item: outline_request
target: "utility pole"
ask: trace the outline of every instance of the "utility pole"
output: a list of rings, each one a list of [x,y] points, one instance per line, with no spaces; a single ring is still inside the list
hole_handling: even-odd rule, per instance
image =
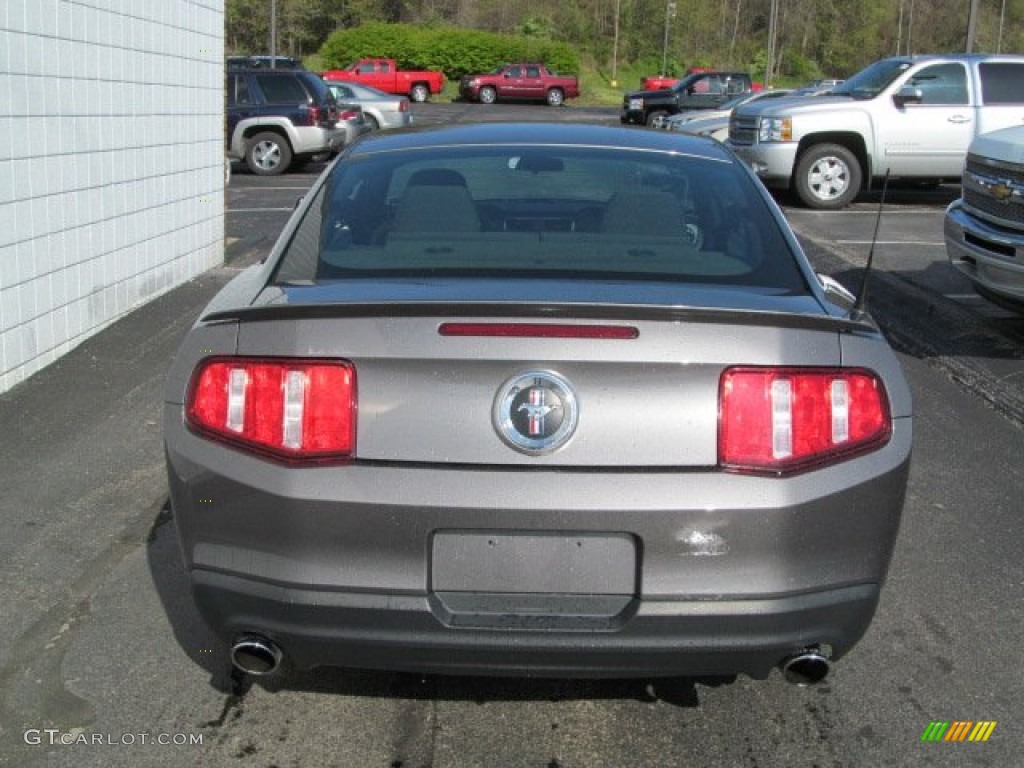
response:
[[[907,44],[906,49],[907,55],[912,55],[913,51],[912,42],[912,37],[914,17],[914,0],[910,0],[908,21],[907,28]]]
[[[1003,38],[1005,14],[1006,10],[1006,0],[1002,0],[1000,18],[996,51],[996,53],[1001,53],[1001,49]]]
[[[618,87],[617,76],[617,60],[619,40],[620,12],[620,0],[615,0],[615,7],[614,35],[613,48],[612,74],[611,83],[612,87]]]
[[[667,0],[666,5],[666,10],[664,30],[663,53],[661,72],[662,77],[667,76],[667,52],[669,37],[670,20],[676,16],[676,4],[675,0]]]
[[[898,14],[897,37],[895,54],[898,56],[901,54],[903,25],[904,7],[903,0],[900,0]]]
[[[771,0],[768,37],[768,51],[765,78],[765,87],[770,87],[774,68],[777,28],[778,0]]]
[[[276,68],[276,53],[277,31],[277,15],[276,0],[271,0],[270,38],[270,44],[271,68]]]
[[[976,20],[978,8],[978,0],[970,0],[967,35],[965,51],[970,54],[973,50],[976,29]]]

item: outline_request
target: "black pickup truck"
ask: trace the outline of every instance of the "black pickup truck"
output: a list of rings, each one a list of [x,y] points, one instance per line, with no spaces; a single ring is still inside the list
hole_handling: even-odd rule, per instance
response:
[[[712,109],[735,96],[752,90],[753,85],[749,74],[741,72],[725,72],[713,71],[692,74],[684,78],[670,88],[629,92],[624,95],[620,119],[622,123],[651,124],[657,119],[689,109]]]

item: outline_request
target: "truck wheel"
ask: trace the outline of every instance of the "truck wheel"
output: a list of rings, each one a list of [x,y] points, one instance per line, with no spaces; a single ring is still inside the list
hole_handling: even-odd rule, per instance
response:
[[[647,115],[646,120],[646,125],[651,126],[657,121],[663,119],[667,116],[667,112],[663,110],[653,110]]]
[[[410,91],[410,97],[414,102],[421,103],[427,101],[430,95],[430,90],[425,84],[415,84]]]
[[[795,190],[799,198],[807,207],[822,210],[836,210],[847,207],[861,191],[862,172],[859,162],[854,154],[844,146],[833,144],[819,144],[808,148],[799,158],[794,175]]]
[[[564,102],[564,92],[558,88],[552,88],[547,93],[546,101],[549,106],[561,106]]]
[[[257,134],[249,139],[245,158],[247,166],[254,174],[266,176],[282,174],[291,164],[292,152],[289,144],[281,135],[273,132],[263,132]]]
[[[483,86],[479,92],[479,102],[486,104],[493,104],[496,100],[496,90],[490,86]]]

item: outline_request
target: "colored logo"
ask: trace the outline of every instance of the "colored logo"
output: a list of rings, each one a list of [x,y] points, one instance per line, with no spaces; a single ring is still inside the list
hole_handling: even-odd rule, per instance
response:
[[[997,725],[997,721],[931,721],[923,733],[920,740],[924,742],[962,742],[966,741],[975,742],[983,742],[988,740]]]
[[[1024,186],[1012,180],[999,179],[975,173],[971,173],[968,178],[982,191],[986,193],[997,202],[1005,204],[1012,202],[1019,203],[1024,195]]]
[[[492,416],[496,431],[510,446],[524,453],[538,455],[555,451],[569,440],[576,428],[578,412],[576,395],[566,380],[554,373],[542,371],[531,371],[515,377],[501,386],[495,401]]]
[[[1006,203],[1013,195],[1013,189],[1009,184],[1000,182],[990,187],[989,190],[990,194],[997,200]]]

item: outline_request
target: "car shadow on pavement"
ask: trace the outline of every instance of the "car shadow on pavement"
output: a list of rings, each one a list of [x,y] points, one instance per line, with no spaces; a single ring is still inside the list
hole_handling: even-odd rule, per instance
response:
[[[257,683],[269,689],[282,689],[350,696],[477,703],[504,702],[553,702],[593,700],[630,700],[651,704],[660,702],[683,708],[694,708],[700,705],[698,686],[717,687],[735,682],[736,676],[690,678],[678,677],[647,679],[569,679],[428,675],[333,668],[318,668],[313,670],[294,671],[279,679]]]
[[[735,682],[736,676],[689,678],[623,679],[607,680],[487,677],[429,675],[322,667],[311,670],[290,670],[268,677],[247,676],[231,669],[228,645],[215,636],[204,623],[194,603],[187,581],[168,499],[154,520],[147,539],[147,556],[152,578],[176,641],[190,661],[208,673],[211,687],[227,696],[224,717],[254,684],[271,693],[285,690],[343,696],[477,703],[519,701],[632,700],[648,703],[661,702],[685,708],[699,707],[698,686],[717,687]]]
[[[188,584],[173,521],[169,497],[162,506],[150,529],[147,539],[147,558],[152,579],[177,643],[192,662],[209,673],[211,686],[222,692],[230,692],[234,687],[228,647],[204,623],[195,605]]]

